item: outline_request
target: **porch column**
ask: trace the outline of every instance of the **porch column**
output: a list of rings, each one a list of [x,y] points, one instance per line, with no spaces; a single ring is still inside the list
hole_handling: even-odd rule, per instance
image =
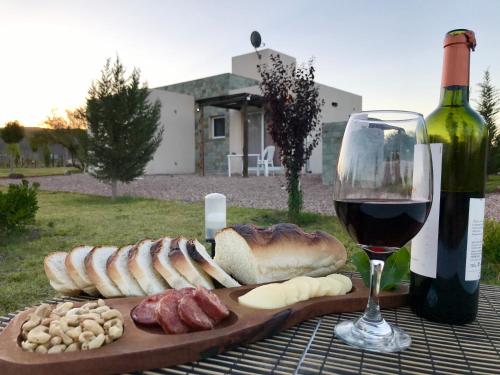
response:
[[[247,109],[247,104],[245,100],[245,102],[241,108],[241,114],[243,129],[243,177],[248,177],[248,132]]]
[[[199,172],[201,176],[205,176],[204,150],[205,146],[204,133],[204,129],[205,125],[204,120],[204,106],[200,106],[199,109],[199,123],[198,121],[199,133],[200,140],[199,143],[199,162],[198,160],[199,168]]]

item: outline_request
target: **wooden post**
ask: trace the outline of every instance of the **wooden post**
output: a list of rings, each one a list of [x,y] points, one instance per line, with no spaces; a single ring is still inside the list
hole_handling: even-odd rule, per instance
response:
[[[205,150],[204,152],[205,147],[204,132],[205,128],[204,115],[204,107],[200,105],[199,110],[199,134],[200,138],[199,149],[199,172],[201,176],[205,176],[205,167],[204,158]]]
[[[243,127],[243,177],[248,177],[248,131],[247,110],[247,103],[245,102],[242,107],[240,112],[241,114],[242,121]]]

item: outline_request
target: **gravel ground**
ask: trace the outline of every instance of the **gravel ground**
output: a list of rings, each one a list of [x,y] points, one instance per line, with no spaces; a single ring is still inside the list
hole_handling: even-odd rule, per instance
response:
[[[216,192],[226,195],[229,205],[256,208],[266,208],[285,209],[287,205],[287,195],[284,188],[285,184],[285,176],[253,177],[246,179],[235,177],[210,176],[202,177],[195,175],[159,175],[157,176],[147,176],[131,183],[119,185],[119,195],[138,196],[192,202],[201,202],[206,194]],[[31,181],[39,181],[42,190],[61,191],[110,196],[110,187],[85,174],[75,174],[68,176],[54,176],[30,178]],[[304,175],[302,179],[302,187],[304,191],[304,207],[306,211],[333,214],[332,187],[323,185],[319,175]],[[487,195],[486,206],[486,216],[500,220],[500,193]],[[0,179],[0,185],[19,181],[4,179]]]

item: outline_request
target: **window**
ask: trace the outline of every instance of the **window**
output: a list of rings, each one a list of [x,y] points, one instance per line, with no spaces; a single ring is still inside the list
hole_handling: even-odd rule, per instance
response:
[[[212,120],[212,138],[214,139],[221,138],[225,138],[225,117],[213,117]]]

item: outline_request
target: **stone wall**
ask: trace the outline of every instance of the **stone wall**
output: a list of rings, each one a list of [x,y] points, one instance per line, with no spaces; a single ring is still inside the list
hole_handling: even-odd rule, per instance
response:
[[[347,122],[332,122],[328,123],[323,123],[322,126],[322,180],[323,184],[332,185],[336,177],[336,167],[340,150],[341,143]]]
[[[204,131],[205,137],[205,174],[227,174],[227,154],[229,154],[230,120],[228,109],[206,106],[204,110],[205,117],[204,121],[205,127]],[[175,92],[194,96],[195,100],[226,95],[227,95],[233,90],[257,85],[259,82],[253,79],[229,73],[226,73],[201,79],[160,87],[156,89]],[[212,139],[211,118],[215,116],[225,116],[225,138]],[[195,159],[196,171],[199,172],[199,112],[197,112],[195,118]]]

